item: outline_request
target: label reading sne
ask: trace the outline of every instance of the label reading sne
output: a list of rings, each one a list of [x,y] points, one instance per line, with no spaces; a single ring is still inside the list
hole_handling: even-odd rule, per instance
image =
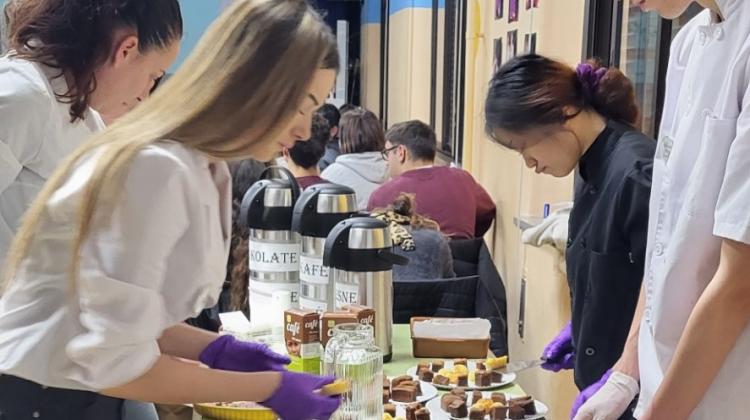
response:
[[[336,283],[335,288],[335,305],[337,309],[341,309],[344,305],[359,304],[359,286],[355,284],[345,283]]]
[[[251,270],[270,272],[282,272],[297,271],[299,268],[299,259],[301,248],[300,243],[272,243],[255,241],[251,239],[249,242],[249,262]]]
[[[299,273],[300,279],[305,282],[313,284],[322,284],[324,285],[328,284],[329,278],[329,268],[323,265],[323,259],[304,255],[300,255]]]

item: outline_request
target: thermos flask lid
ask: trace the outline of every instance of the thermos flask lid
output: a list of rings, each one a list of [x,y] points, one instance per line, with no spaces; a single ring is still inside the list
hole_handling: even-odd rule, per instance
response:
[[[357,208],[355,192],[351,188],[336,184],[324,183],[308,187],[300,196],[295,205],[292,218],[292,230],[304,236],[323,238],[340,222],[356,214]]]
[[[267,185],[263,202],[264,207],[293,207],[293,194],[291,188],[276,181],[271,181],[271,183]]]
[[[245,194],[241,203],[239,223],[249,228],[269,230],[290,230],[293,208],[299,196],[299,186],[291,173],[283,168],[269,168],[262,174],[262,178],[275,174],[280,174],[284,177],[277,179],[262,179],[251,186]]]
[[[387,225],[382,221],[368,217],[355,217],[339,223],[331,232],[326,240],[324,254],[324,265],[338,269],[364,272],[390,270],[394,264],[399,265],[406,265],[409,259],[392,253],[392,243]]]

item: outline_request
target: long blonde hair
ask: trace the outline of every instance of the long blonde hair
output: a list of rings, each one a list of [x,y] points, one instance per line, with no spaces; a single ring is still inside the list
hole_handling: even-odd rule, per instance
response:
[[[26,214],[13,242],[5,265],[4,284],[7,288],[26,255],[45,211],[45,206],[53,194],[66,180],[74,167],[94,150],[101,148],[93,172],[86,185],[76,220],[76,234],[71,247],[70,279],[75,289],[82,244],[91,230],[95,214],[106,217],[107,207],[112,206],[136,154],[145,147],[162,139],[169,139],[183,144],[215,159],[230,160],[250,158],[249,151],[252,145],[268,141],[278,136],[296,112],[307,92],[308,83],[319,68],[338,69],[338,55],[334,36],[319,15],[303,0],[236,0],[211,26],[179,71],[157,90],[154,96],[101,133],[93,137],[67,157],[46,183]],[[252,129],[252,137],[247,134]]]

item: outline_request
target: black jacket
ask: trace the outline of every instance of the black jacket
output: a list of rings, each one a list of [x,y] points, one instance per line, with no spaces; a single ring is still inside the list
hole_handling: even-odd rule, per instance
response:
[[[609,121],[606,128],[584,155],[580,162],[574,206],[569,219],[569,236],[566,255],[567,271],[572,303],[572,326],[575,351],[575,381],[580,390],[596,382],[620,357],[630,327],[637,302],[643,275],[648,223],[648,215],[653,159],[656,142],[627,125]]]
[[[394,323],[408,323],[411,316],[462,317],[478,317],[488,319],[491,325],[491,337],[490,348],[496,356],[508,354],[507,328],[507,303],[504,285],[483,239],[450,240],[454,269],[458,277],[454,279],[431,279],[394,282]]]

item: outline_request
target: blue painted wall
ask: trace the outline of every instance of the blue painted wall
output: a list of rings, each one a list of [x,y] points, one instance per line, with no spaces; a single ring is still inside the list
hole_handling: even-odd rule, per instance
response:
[[[364,3],[362,7],[362,24],[378,24],[382,23],[381,8],[381,0],[364,0]],[[392,0],[389,5],[389,16],[405,9],[414,8],[424,8],[431,9],[433,6],[433,0]],[[438,8],[445,8],[445,0],[438,0]]]
[[[191,52],[206,29],[218,16],[224,2],[217,0],[180,0],[184,24],[184,34],[180,54],[169,72],[174,72]]]

